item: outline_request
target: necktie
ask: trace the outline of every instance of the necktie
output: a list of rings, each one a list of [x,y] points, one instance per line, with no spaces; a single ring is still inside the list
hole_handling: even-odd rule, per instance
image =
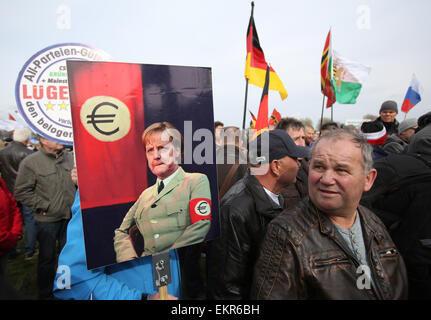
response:
[[[163,190],[164,186],[163,180],[162,182],[161,180],[158,186],[158,193],[159,193]]]

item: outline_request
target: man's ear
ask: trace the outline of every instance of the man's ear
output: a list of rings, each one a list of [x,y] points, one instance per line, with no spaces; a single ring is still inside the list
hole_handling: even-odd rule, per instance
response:
[[[372,169],[366,174],[365,179],[364,192],[365,192],[369,191],[372,187],[375,180],[377,176],[377,172],[376,169]]]
[[[279,166],[280,165],[279,160],[274,160],[270,163],[269,168],[271,170],[272,174],[276,176],[277,178],[280,175]]]

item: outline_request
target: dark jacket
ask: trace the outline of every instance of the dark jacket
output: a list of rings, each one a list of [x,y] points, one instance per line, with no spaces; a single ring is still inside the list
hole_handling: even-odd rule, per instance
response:
[[[257,179],[249,174],[236,183],[222,199],[220,206],[221,238],[210,242],[210,250],[209,277],[210,299],[248,299],[251,284],[253,268],[259,252],[260,245],[264,236],[267,224],[282,212],[282,208],[270,199]]]
[[[431,299],[431,125],[428,126],[414,135],[406,154],[393,154],[374,163],[377,173],[377,177],[370,191],[362,195],[361,203],[373,210],[386,225],[393,240],[403,256],[407,269],[409,281],[409,299]]]
[[[388,152],[387,152],[380,146],[375,145],[371,145],[373,150],[372,156],[374,161],[378,160],[387,156],[388,156]]]
[[[7,186],[11,193],[13,192],[16,178],[18,173],[19,166],[22,160],[29,155],[33,153],[33,151],[29,150],[23,143],[12,141],[9,145],[0,150],[0,170],[2,177],[5,181]]]
[[[407,147],[408,147],[409,141],[405,140],[398,135],[394,134],[389,136],[388,136],[385,142],[382,146],[383,150],[389,153],[397,153],[397,154],[405,152]]]
[[[63,219],[70,219],[71,215],[71,207],[74,200],[76,188],[72,181],[70,174],[74,161],[71,153],[64,151],[57,155],[46,152],[42,147],[39,151],[25,158],[20,165],[15,185],[14,193],[15,199],[24,205],[30,207],[34,213],[34,218],[36,221],[49,222],[59,221]]]
[[[259,299],[401,299],[407,298],[407,280],[405,266],[402,258],[382,223],[372,212],[363,207],[359,206],[364,240],[372,276],[377,287],[371,286],[371,289],[358,289],[357,282],[362,273],[357,273],[360,263],[345,242],[343,238],[329,218],[312,204],[309,198],[305,198],[293,211],[286,211],[270,223],[261,250],[260,256],[256,264],[251,297]]]
[[[309,163],[305,160],[303,158],[300,162],[300,166],[296,178],[296,182],[289,185],[282,189],[281,193],[284,199],[284,209],[288,210],[293,208],[303,199],[308,195],[308,177]]]
[[[375,121],[381,122],[384,126],[386,129],[387,134],[388,136],[394,134],[398,134],[398,130],[399,122],[395,119],[394,118],[394,122],[385,122],[380,118],[382,117],[378,117]]]

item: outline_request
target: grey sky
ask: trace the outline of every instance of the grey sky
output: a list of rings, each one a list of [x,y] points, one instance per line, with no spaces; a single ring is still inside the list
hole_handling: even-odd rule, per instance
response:
[[[250,0],[231,1],[227,0],[212,1],[198,0],[169,1],[125,0],[121,1],[105,0],[86,1],[82,0],[0,1],[0,39],[3,47],[0,53],[1,68],[0,81],[0,118],[6,118],[9,110],[16,106],[14,89],[18,74],[26,61],[34,54],[44,48],[59,43],[76,42],[96,47],[110,54],[116,61],[136,63],[167,64],[212,67],[213,89],[215,120],[220,120],[227,125],[242,125],[245,85],[244,72],[246,52],[246,35],[250,12]],[[316,1],[256,0],[254,16],[261,45],[267,60],[275,69],[288,91],[289,97],[282,102],[277,92],[271,91],[269,99],[270,113],[275,106],[282,116],[310,117],[316,125],[320,117],[322,100],[319,69],[324,42],[329,28],[333,30],[333,48],[347,58],[370,66],[372,70],[355,105],[334,105],[334,120],[343,122],[348,119],[360,119],[367,113],[377,114],[381,103],[389,98],[397,101],[400,108],[414,72],[424,88],[423,100],[407,116],[418,117],[430,110],[431,102],[431,43],[430,0],[382,0],[344,1],[338,0]],[[257,115],[262,88],[249,86],[248,108]],[[56,12],[62,4],[70,10],[70,28],[62,29],[57,26],[62,15]],[[398,116],[399,122],[405,118],[401,111]],[[325,109],[325,116],[330,117],[330,111]]]

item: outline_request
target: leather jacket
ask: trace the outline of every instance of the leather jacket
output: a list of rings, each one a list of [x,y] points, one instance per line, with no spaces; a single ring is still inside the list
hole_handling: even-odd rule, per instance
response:
[[[255,268],[251,297],[259,299],[353,299],[407,299],[407,276],[403,259],[395,246],[382,222],[369,210],[362,206],[358,207],[362,226],[364,242],[366,248],[369,266],[373,280],[374,285],[370,285],[368,289],[357,285],[363,272],[359,269],[360,263],[345,242],[342,236],[328,217],[314,206],[307,196],[294,210],[285,212],[269,224],[266,236],[262,244],[260,256]]]
[[[33,153],[33,151],[29,150],[23,143],[12,141],[11,143],[0,151],[0,170],[2,177],[5,181],[8,188],[11,193],[13,192],[16,179],[20,163],[24,158]]]
[[[258,256],[260,245],[265,234],[267,224],[275,217],[281,213],[283,209],[270,199],[257,179],[252,175],[248,174],[231,188],[222,199],[220,206],[221,237],[208,243],[210,254],[209,273],[208,271],[210,299],[249,299],[253,268]]]

